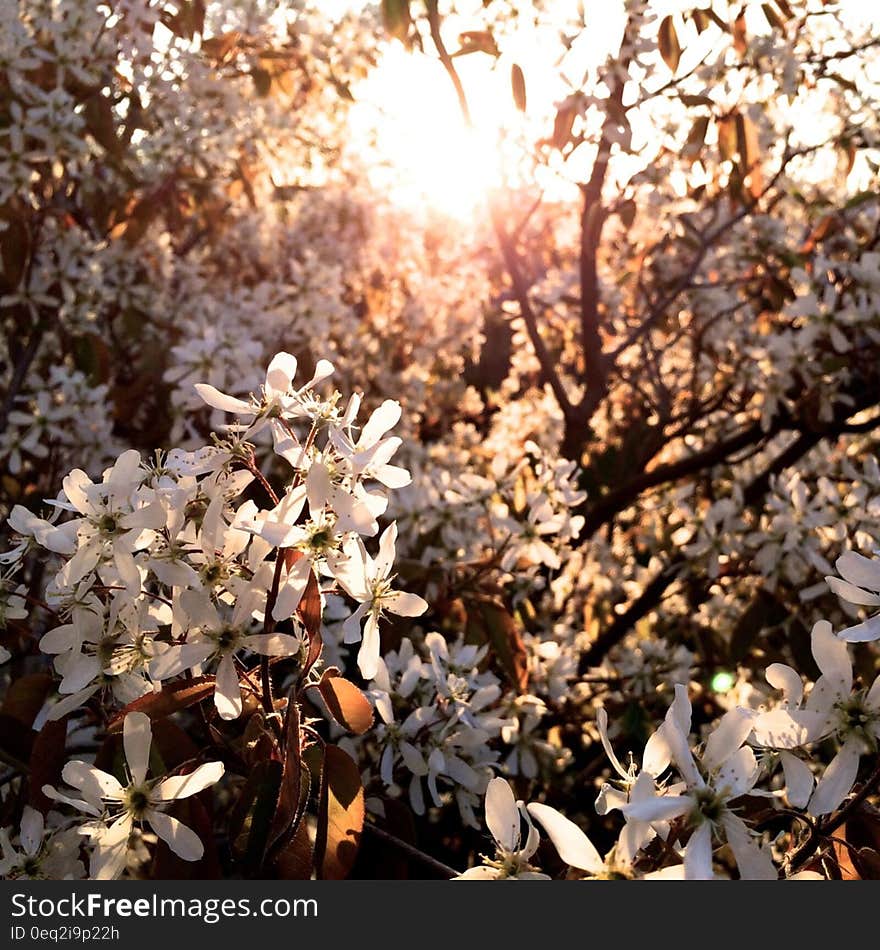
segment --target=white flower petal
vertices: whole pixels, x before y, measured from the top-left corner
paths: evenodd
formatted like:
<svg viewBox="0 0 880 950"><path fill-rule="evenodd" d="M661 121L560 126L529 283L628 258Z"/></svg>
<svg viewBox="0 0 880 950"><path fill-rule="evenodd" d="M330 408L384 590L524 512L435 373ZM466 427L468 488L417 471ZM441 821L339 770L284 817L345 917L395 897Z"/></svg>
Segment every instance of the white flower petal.
<svg viewBox="0 0 880 950"><path fill-rule="evenodd" d="M742 746L752 729L752 716L745 710L738 708L733 708L726 712L712 733L708 737L702 757L702 763L708 771L715 771Z"/></svg>
<svg viewBox="0 0 880 950"><path fill-rule="evenodd" d="M133 783L139 785L144 782L149 764L149 755L152 739L151 720L146 714L139 712L131 712L126 715L123 725L123 739L126 759Z"/></svg>
<svg viewBox="0 0 880 950"><path fill-rule="evenodd" d="M157 655L150 663L149 670L151 678L158 681L163 681L179 674L205 661L215 650L215 646L209 641L198 641L196 642L173 645Z"/></svg>
<svg viewBox="0 0 880 950"><path fill-rule="evenodd" d="M734 799L750 791L754 785L758 772L756 757L752 749L745 745L728 757L718 771L713 786L728 799Z"/></svg>
<svg viewBox="0 0 880 950"><path fill-rule="evenodd" d="M868 619L864 622L842 630L838 635L839 639L846 642L868 642L880 639L880 615Z"/></svg>
<svg viewBox="0 0 880 950"><path fill-rule="evenodd" d="M842 554L835 563L835 567L842 577L855 586L875 591L880 591L880 560L868 558L853 551L849 551Z"/></svg>
<svg viewBox="0 0 880 950"><path fill-rule="evenodd" d="M684 875L686 880L711 880L714 876L712 866L712 830L710 822L704 822L698 827L689 840L684 853Z"/></svg>
<svg viewBox="0 0 880 950"><path fill-rule="evenodd" d="M730 813L726 813L721 820L727 840L738 866L741 880L778 880L778 874L769 855L760 848L741 819Z"/></svg>
<svg viewBox="0 0 880 950"><path fill-rule="evenodd" d="M150 808L146 813L145 817L150 826L157 835L168 844L169 848L182 859L188 861L197 861L204 855L204 847L202 841L194 831L174 817Z"/></svg>
<svg viewBox="0 0 880 950"><path fill-rule="evenodd" d="M159 801L168 801L188 797L198 793L217 782L224 773L224 765L220 762L211 762L201 765L192 772L185 775L173 776L164 779L152 790L151 799Z"/></svg>
<svg viewBox="0 0 880 950"><path fill-rule="evenodd" d="M217 668L214 699L216 707L221 718L228 720L236 719L240 716L242 709L242 700L240 686L232 655L228 654L222 658Z"/></svg>
<svg viewBox="0 0 880 950"><path fill-rule="evenodd" d="M672 795L658 796L636 802L632 802L621 809L627 820L634 819L640 821L663 821L678 817L688 812L694 805L693 799L687 795L678 796Z"/></svg>
<svg viewBox="0 0 880 950"><path fill-rule="evenodd" d="M827 621L821 620L814 625L811 635L811 642L812 652L818 666L823 674L844 684L847 692L851 687L852 679L852 666L846 644L834 635L831 624Z"/></svg>
<svg viewBox="0 0 880 950"><path fill-rule="evenodd" d="M298 362L296 357L283 351L276 354L269 364L266 375L266 393L270 398L277 394L286 394L291 388L291 384L296 374Z"/></svg>
<svg viewBox="0 0 880 950"><path fill-rule="evenodd" d="M529 813L541 826L553 844L562 860L570 866L596 874L604 870L604 862L596 849L584 833L576 824L552 807L539 803L530 803L527 807Z"/></svg>
<svg viewBox="0 0 880 950"><path fill-rule="evenodd" d="M273 656L288 656L297 654L302 646L299 638L285 634L275 633L267 635L261 634L246 636L242 642L244 646L251 651L264 655Z"/></svg>
<svg viewBox="0 0 880 950"><path fill-rule="evenodd" d="M73 788L78 789L89 802L97 802L103 799L114 801L121 801L123 797L123 787L114 776L87 763L80 760L72 760L66 763L62 771L62 780Z"/></svg>
<svg viewBox="0 0 880 950"><path fill-rule="evenodd" d="M42 844L44 825L43 815L37 810L29 806L24 806L20 826L20 843L26 854L32 857L37 854Z"/></svg>
<svg viewBox="0 0 880 950"><path fill-rule="evenodd" d="M204 402L213 408L225 412L244 415L254 415L254 409L245 401L222 393L213 386L197 382L194 387L197 393Z"/></svg>
<svg viewBox="0 0 880 950"><path fill-rule="evenodd" d="M850 792L857 777L860 758L860 740L856 737L849 737L825 771L810 799L808 813L815 817L827 814L835 810L843 801Z"/></svg>
<svg viewBox="0 0 880 950"><path fill-rule="evenodd" d="M367 617L363 630L362 644L358 653L358 666L362 676L367 680L373 679L377 672L380 653L380 640L378 620L374 613L370 613Z"/></svg>
<svg viewBox="0 0 880 950"><path fill-rule="evenodd" d="M513 852L518 849L520 838L520 815L514 795L506 778L494 777L488 784L485 797L485 806L486 824L496 842L506 851Z"/></svg>
<svg viewBox="0 0 880 950"><path fill-rule="evenodd" d="M382 606L390 612L402 617L413 617L420 616L428 610L429 604L421 597L412 593L395 591L382 598Z"/></svg>
<svg viewBox="0 0 880 950"><path fill-rule="evenodd" d="M866 606L880 606L880 595L866 591L842 579L832 576L826 576L825 580L832 591L840 598L852 604Z"/></svg>
<svg viewBox="0 0 880 950"><path fill-rule="evenodd" d="M766 668L765 677L768 683L774 688L781 691L785 700L792 705L799 705L803 697L803 682L799 673L790 666L780 663L772 663Z"/></svg>
<svg viewBox="0 0 880 950"><path fill-rule="evenodd" d="M811 770L801 759L789 752L783 750L780 755L786 786L786 795L790 804L796 808L805 808L813 791L814 779Z"/></svg>
<svg viewBox="0 0 880 950"><path fill-rule="evenodd" d="M94 880L113 880L119 877L125 869L127 856L129 838L132 828L132 819L129 814L125 814L110 825L96 833L93 831L91 835L95 847L90 862L90 877Z"/></svg>

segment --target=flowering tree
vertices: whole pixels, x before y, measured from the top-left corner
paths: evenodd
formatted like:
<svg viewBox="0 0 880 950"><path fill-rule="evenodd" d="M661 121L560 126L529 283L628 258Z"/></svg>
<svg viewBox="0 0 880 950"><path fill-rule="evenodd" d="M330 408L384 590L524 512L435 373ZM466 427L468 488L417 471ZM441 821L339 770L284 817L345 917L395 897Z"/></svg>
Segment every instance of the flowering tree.
<svg viewBox="0 0 880 950"><path fill-rule="evenodd" d="M880 482L875 431L880 422L880 263L877 190L880 42L849 5L811 0L666 4L627 0L601 51L586 50L593 14L554 4L387 2L329 16L320 3L44 0L8 5L0 14L0 319L2 326L0 629L1 872L7 877L387 877L854 878L880 874L880 689L874 640L880 639ZM370 82L394 61L430 63L460 114L431 147L482 141L476 76L503 81L507 117L492 133L500 164L464 217L429 175L415 207L402 200L407 169L379 153L384 119L357 138ZM553 37L550 97L520 38ZM381 162L390 162L396 187L376 183Z"/></svg>

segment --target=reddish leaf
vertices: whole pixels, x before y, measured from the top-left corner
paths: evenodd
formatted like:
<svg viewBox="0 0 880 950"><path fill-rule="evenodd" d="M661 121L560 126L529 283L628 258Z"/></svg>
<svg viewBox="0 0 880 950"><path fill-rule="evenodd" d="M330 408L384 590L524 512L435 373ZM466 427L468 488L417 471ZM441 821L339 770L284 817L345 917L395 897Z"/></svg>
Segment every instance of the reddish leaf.
<svg viewBox="0 0 880 950"><path fill-rule="evenodd" d="M283 769L277 806L269 836L269 846L271 847L288 832L300 815L302 778L301 743L299 706L292 698L288 703L282 738L283 758Z"/></svg>
<svg viewBox="0 0 880 950"><path fill-rule="evenodd" d="M47 721L33 741L29 762L29 804L44 814L52 807L53 802L42 793L43 786L47 784L57 787L61 782L61 772L65 762L65 750L67 731L66 717L62 719Z"/></svg>
<svg viewBox="0 0 880 950"><path fill-rule="evenodd" d="M21 721L14 717L0 713L0 745L6 758L15 762L20 768L25 769L30 757L35 733L29 728L23 727Z"/></svg>
<svg viewBox="0 0 880 950"><path fill-rule="evenodd" d="M150 877L155 880L218 880L222 874L211 818L209 813L200 800L200 795L172 803L168 810L170 814L192 829L203 843L204 851L203 857L196 861L186 861L175 855L164 841L159 838Z"/></svg>
<svg viewBox="0 0 880 950"><path fill-rule="evenodd" d="M278 855L275 862L275 869L279 878L285 880L310 880L313 866L313 849L306 822L300 822L291 838Z"/></svg>
<svg viewBox="0 0 880 950"><path fill-rule="evenodd" d="M125 716L130 712L137 711L145 713L153 720L160 719L205 700L214 693L214 677L207 676L168 684L158 693L151 693L131 703L120 711L108 726L108 734L121 733Z"/></svg>
<svg viewBox="0 0 880 950"><path fill-rule="evenodd" d="M315 574L312 570L309 575L305 592L298 607L297 612L311 639L314 635L320 637L322 610L320 592Z"/></svg>
<svg viewBox="0 0 880 950"><path fill-rule="evenodd" d="M254 875L260 872L266 852L270 831L277 807L283 771L281 763L274 760L259 763L252 771L244 788L241 792L230 820L230 837L234 854L241 860L246 871Z"/></svg>
<svg viewBox="0 0 880 950"><path fill-rule="evenodd" d="M335 721L352 733L361 734L367 731L373 724L373 708L362 691L349 681L340 675L338 670L330 668L325 671L316 687Z"/></svg>
<svg viewBox="0 0 880 950"><path fill-rule="evenodd" d="M315 859L318 877L322 879L343 879L348 876L357 856L364 819L364 794L359 771L354 761L340 748L329 745L325 748L315 847Z"/></svg>

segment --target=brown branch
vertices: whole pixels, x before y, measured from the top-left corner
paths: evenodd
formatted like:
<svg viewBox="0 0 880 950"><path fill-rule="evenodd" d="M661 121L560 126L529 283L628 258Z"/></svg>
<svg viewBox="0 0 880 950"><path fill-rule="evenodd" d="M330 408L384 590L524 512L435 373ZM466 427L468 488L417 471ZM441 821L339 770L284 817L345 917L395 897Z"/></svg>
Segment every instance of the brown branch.
<svg viewBox="0 0 880 950"><path fill-rule="evenodd" d="M540 333L536 316L532 308L528 295L529 289L522 273L516 252L505 230L498 211L493 208L491 213L493 226L513 286L513 290L543 375L550 386L567 422L575 416L574 408L566 392L553 360Z"/></svg>
<svg viewBox="0 0 880 950"><path fill-rule="evenodd" d="M458 72L442 38L439 13L437 0L427 0L426 4L431 38L439 58L453 85L464 121L469 126L473 125L466 94Z"/></svg>

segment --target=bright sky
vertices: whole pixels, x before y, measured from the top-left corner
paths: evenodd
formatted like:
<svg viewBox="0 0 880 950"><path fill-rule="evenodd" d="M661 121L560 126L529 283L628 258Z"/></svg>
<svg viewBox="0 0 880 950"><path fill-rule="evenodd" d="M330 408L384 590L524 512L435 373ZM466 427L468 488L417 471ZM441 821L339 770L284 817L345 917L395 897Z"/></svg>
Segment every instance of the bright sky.
<svg viewBox="0 0 880 950"><path fill-rule="evenodd" d="M572 183L592 162L591 152L563 167L560 159L549 169L523 169L515 163L523 153L512 146L510 140L533 142L551 133L557 104L582 83L585 69L617 48L624 21L622 0L585 0L588 27L560 65L559 23L575 17L578 7L576 0L557 0L550 6L553 21L534 27L531 22L502 41L502 54L497 60L481 52L455 58L468 98L474 127L465 127L451 82L435 56L405 51L400 42L389 43L377 69L353 90L356 99L351 118L352 140L366 161L373 185L385 193L394 193L394 201L412 210L424 208L467 219L479 208L491 191L505 183L536 181L556 201L577 192ZM467 0L458 4L461 15L444 20L444 36L451 52L458 48L458 33L482 27L481 0ZM880 3L854 2L845 7L847 18L855 24L880 26ZM524 69L528 103L525 115L516 110L511 92L510 71L514 62ZM701 42L692 28L681 40L686 47L680 69L683 73L700 58L706 41ZM751 33L766 31L768 27L758 3L752 3L746 14ZM693 6L691 0L657 0L654 6L658 17ZM635 128L633 147L650 146L651 128ZM645 161L633 158L616 166L624 179ZM802 127L822 135L814 117ZM342 8L358 0L332 0Z"/></svg>

